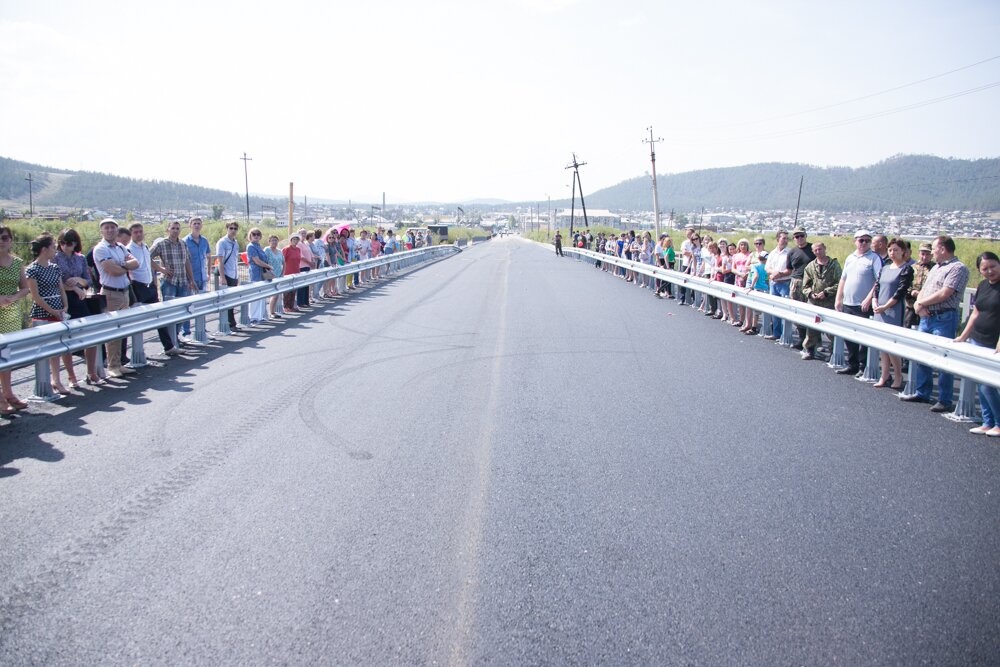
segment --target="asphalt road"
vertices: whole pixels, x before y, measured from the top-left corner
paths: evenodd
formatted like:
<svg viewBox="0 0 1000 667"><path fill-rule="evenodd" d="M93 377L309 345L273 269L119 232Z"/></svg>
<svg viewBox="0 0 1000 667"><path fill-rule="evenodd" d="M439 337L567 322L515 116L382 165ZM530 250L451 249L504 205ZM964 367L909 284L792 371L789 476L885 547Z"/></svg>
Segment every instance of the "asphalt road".
<svg viewBox="0 0 1000 667"><path fill-rule="evenodd" d="M956 424L769 343L753 338L536 245L508 238L485 244L323 307L289 324L251 332L146 370L139 377L0 426L0 664L343 664L968 665L1000 662L1000 447Z"/></svg>

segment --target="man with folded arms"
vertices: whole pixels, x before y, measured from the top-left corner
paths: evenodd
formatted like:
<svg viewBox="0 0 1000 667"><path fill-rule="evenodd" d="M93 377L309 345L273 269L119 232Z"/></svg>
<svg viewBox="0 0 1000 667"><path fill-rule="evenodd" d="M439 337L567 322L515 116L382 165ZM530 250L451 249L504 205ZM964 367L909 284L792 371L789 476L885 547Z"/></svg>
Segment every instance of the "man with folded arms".
<svg viewBox="0 0 1000 667"><path fill-rule="evenodd" d="M936 264L931 270L914 304L915 312L920 318L919 331L952 339L956 336L958 324L958 310L969 276L968 268L954 255L956 247L953 238L939 235L932 243L932 253ZM900 397L904 402L929 402L933 385L933 370L924 364L914 364L915 393ZM950 373L938 372L938 401L931 407L931 411L940 413L953 411L954 376Z"/></svg>
<svg viewBox="0 0 1000 667"><path fill-rule="evenodd" d="M128 272L139 268L139 262L129 253L125 247L117 242L118 225L113 218L106 218L99 223L102 239L93 249L94 262L99 274L102 287L101 292L106 298L106 312L114 312L129 308L129 279ZM107 364L107 374L112 377L120 377L136 372L132 369L123 367L121 361L121 343L113 341L106 346L108 355Z"/></svg>
<svg viewBox="0 0 1000 667"><path fill-rule="evenodd" d="M162 275L160 285L160 289L164 302L189 295L197 291L186 242L180 238L180 222L174 221L167 225L167 237L157 238L149 252L151 257L159 261L159 271ZM175 348L165 351L169 355L179 354L179 350ZM180 342L178 324L174 332Z"/></svg>

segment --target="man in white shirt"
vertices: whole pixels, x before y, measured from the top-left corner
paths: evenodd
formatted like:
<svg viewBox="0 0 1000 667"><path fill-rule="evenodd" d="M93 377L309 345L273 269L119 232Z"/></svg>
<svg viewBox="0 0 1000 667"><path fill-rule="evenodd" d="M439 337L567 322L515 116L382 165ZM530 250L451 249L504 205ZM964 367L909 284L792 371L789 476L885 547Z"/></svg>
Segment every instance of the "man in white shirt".
<svg viewBox="0 0 1000 667"><path fill-rule="evenodd" d="M139 266L130 272L131 286L136 297L136 306L159 303L157 287L154 281L155 273L159 271L159 266L152 262L149 250L144 241L144 226L140 223L133 223L129 228L131 236L131 240L126 248L138 262ZM168 328L162 326L156 330L166 355L174 356L180 353L171 340Z"/></svg>
<svg viewBox="0 0 1000 667"><path fill-rule="evenodd" d="M105 218L100 225L102 239L93 249L94 264L97 268L102 286L101 293L106 297L106 312L114 312L130 307L128 294L130 284L128 272L138 268L138 261L117 240L118 225L113 218ZM121 361L121 341L111 341L106 345L107 353L107 374L113 378L136 372L132 369L123 367Z"/></svg>
<svg viewBox="0 0 1000 667"><path fill-rule="evenodd" d="M788 298L790 294L790 286L792 269L788 267L788 233L780 229L777 233L777 246L768 256L765 267L769 280L769 289L771 295ZM773 317L772 322L772 331L763 337L768 340L775 340L780 339L783 333L784 322L781 318Z"/></svg>

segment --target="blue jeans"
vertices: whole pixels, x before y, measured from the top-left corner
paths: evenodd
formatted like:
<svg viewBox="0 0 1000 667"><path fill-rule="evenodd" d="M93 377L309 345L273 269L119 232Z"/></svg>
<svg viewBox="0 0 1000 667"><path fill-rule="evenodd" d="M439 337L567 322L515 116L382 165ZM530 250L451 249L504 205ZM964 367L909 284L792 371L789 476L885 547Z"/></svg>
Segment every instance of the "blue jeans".
<svg viewBox="0 0 1000 667"><path fill-rule="evenodd" d="M191 330L190 325L190 321L185 321L180 324L180 330L183 335L190 336ZM195 281L198 292L197 293L203 292L205 287L205 279L197 279L196 277ZM166 300L165 292L164 294L164 299ZM162 291L162 284L161 289Z"/></svg>
<svg viewBox="0 0 1000 667"><path fill-rule="evenodd" d="M993 427L1000 425L1000 393L1000 389L989 385L978 384L978 394L982 416L982 424L986 426ZM973 345L979 347L986 347L969 338L968 342Z"/></svg>
<svg viewBox="0 0 1000 667"><path fill-rule="evenodd" d="M160 286L160 291L164 302L174 299L190 295L190 288L186 285L175 285L161 279ZM176 339L177 333L183 331L183 327L187 322L177 323L174 334Z"/></svg>
<svg viewBox="0 0 1000 667"><path fill-rule="evenodd" d="M958 323L958 310L951 310L927 317L921 317L918 331L951 339L955 337ZM925 399L930 400L933 384L933 369L928 366L920 364L915 364L915 388L916 394ZM938 372L938 402L949 406L953 402L954 378L951 373Z"/></svg>
<svg viewBox="0 0 1000 667"><path fill-rule="evenodd" d="M790 293L790 281L784 281L782 282L774 282L770 283L769 293L778 297L788 298ZM777 338L781 338L783 331L784 320L773 316L772 321L772 335Z"/></svg>

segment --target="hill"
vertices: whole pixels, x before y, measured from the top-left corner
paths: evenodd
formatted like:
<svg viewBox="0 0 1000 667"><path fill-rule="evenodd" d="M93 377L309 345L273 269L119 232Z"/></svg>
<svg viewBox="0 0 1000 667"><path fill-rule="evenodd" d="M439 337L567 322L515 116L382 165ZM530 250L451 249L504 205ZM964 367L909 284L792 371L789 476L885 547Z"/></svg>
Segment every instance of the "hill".
<svg viewBox="0 0 1000 667"><path fill-rule="evenodd" d="M138 210L142 209L185 210L208 208L217 204L231 210L242 210L246 204L245 194L164 181L135 179L93 172L61 170L0 157L0 201L28 202L30 186L25 179L27 172L31 172L34 205L86 209L92 208ZM251 196L251 207L257 209L262 205L273 205L279 200Z"/></svg>
<svg viewBox="0 0 1000 667"><path fill-rule="evenodd" d="M1000 211L1000 159L960 160L921 156L896 156L873 165L859 168L837 167L824 168L789 163L766 163L662 175L657 177L661 211L691 212L702 207L763 210L795 208L800 179L804 177L801 205L803 209L838 211L861 211L926 212L932 210ZM652 210L651 178L645 175L585 195L588 207L622 210Z"/></svg>
<svg viewBox="0 0 1000 667"><path fill-rule="evenodd" d="M768 163L658 175L661 211L689 212L705 207L711 209L789 210L795 207L800 177L804 177L802 208L835 211L857 211L926 212L932 210L1000 211L1000 159L960 160L918 155L896 156L870 166L858 168L813 166L787 163ZM243 210L245 203L244 194L164 181L134 179L99 173L57 169L0 157L0 201L28 202L27 172L32 173L35 206L139 210L192 210L221 205L230 210ZM627 211L651 210L652 206L651 180L647 174L585 195L588 207ZM251 209L275 205L284 199L251 196ZM484 198L474 204L486 208L504 208L511 205Z"/></svg>

